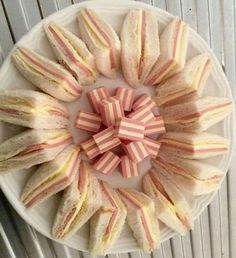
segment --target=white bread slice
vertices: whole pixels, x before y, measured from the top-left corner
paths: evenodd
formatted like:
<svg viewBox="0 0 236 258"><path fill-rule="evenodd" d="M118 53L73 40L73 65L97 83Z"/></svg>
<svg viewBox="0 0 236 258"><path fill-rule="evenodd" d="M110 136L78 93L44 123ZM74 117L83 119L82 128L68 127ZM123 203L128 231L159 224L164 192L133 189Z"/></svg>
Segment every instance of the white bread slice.
<svg viewBox="0 0 236 258"><path fill-rule="evenodd" d="M38 129L48 129L67 128L69 115L66 107L55 99L46 94L31 90L21 89L17 89L13 90L6 90L0 91L0 120L6 122L27 127Z"/></svg>
<svg viewBox="0 0 236 258"><path fill-rule="evenodd" d="M90 172L90 168L88 164L82 161L80 165L79 174L76 175L75 179L70 186L65 189L61 200L59 205L52 229L52 234L54 238L59 239L65 239L69 237L78 231L93 215L101 206L101 193L98 182L97 178Z"/></svg>
<svg viewBox="0 0 236 258"><path fill-rule="evenodd" d="M170 178L165 177L165 170L158 167L158 170L151 169L143 178L143 184L144 192L153 199L155 204L156 210L156 215L162 222L175 231L183 235L185 234L187 230L190 230L193 226L191 215L191 211L189 205L180 191Z"/></svg>
<svg viewBox="0 0 236 258"><path fill-rule="evenodd" d="M173 182L177 185L180 190L187 192L193 196L207 194L220 188L220 184L223 179L224 173L218 168L207 163L194 160L183 159L162 151L160 151L157 158L154 160L152 160L152 164L159 172L159 169L165 171L165 175L171 178Z"/></svg>
<svg viewBox="0 0 236 258"><path fill-rule="evenodd" d="M72 183L75 176L78 172L80 161L79 154L80 148L73 144L71 144L58 154L54 160L47 162L43 164L33 173L27 181L24 187L22 192L21 199L25 206L29 208L39 204L53 195L62 190Z"/></svg>
<svg viewBox="0 0 236 258"><path fill-rule="evenodd" d="M90 53L85 44L82 40L69 31L63 27L53 22L51 22L44 27L44 28L49 41L56 56L59 62L75 76L79 83L83 85L88 85L93 83L96 81L97 73L94 56Z"/></svg>
<svg viewBox="0 0 236 258"><path fill-rule="evenodd" d="M182 71L170 77L169 79L158 85L156 89L156 93L155 100L158 106L178 103L182 103L184 99L190 100L201 96L203 89L210 74L211 68L211 61L208 54L204 53L196 56L189 60L186 65Z"/></svg>
<svg viewBox="0 0 236 258"><path fill-rule="evenodd" d="M65 129L50 130L30 129L8 139L0 144L0 173L13 171L31 167L35 165L40 164L52 160L67 146L72 142L72 137L70 133Z"/></svg>
<svg viewBox="0 0 236 258"><path fill-rule="evenodd" d="M12 56L12 60L14 64L18 70L25 78L27 80L46 93L57 99L68 102L73 101L80 97L82 90L81 86L69 72L60 65L33 51L22 47L18 47Z"/></svg>
<svg viewBox="0 0 236 258"><path fill-rule="evenodd" d="M84 41L95 58L97 68L100 73L110 78L116 78L116 73L120 66L120 54L121 46L119 38L114 30L111 25L104 20L99 17L95 12L88 8L84 8L79 11L78 18L78 25L81 39ZM96 24L96 26L93 25Z"/></svg>
<svg viewBox="0 0 236 258"><path fill-rule="evenodd" d="M157 61L150 72L145 81L145 84L150 85L156 85L163 81L167 79L171 76L179 72L184 68L187 50L189 30L187 25L181 21L179 17L175 17L164 29L160 36L160 55Z"/></svg>
<svg viewBox="0 0 236 258"><path fill-rule="evenodd" d="M102 195L102 205L100 209L94 214L90 221L90 237L89 244L90 254L93 256L101 255L105 255L110 247L112 246L119 237L125 223L127 212L126 208L118 195L115 190L112 189L108 184L101 180L100 184ZM107 229L109 225L109 230Z"/></svg>
<svg viewBox="0 0 236 258"><path fill-rule="evenodd" d="M158 141L162 144L160 149L164 151L172 154L179 157L190 159L202 159L215 156L224 154L228 152L229 143L227 139L223 137L217 135L204 132L200 133L196 133L174 132L168 132L162 136Z"/></svg>
<svg viewBox="0 0 236 258"><path fill-rule="evenodd" d="M166 128L169 131L196 132L201 132L206 130L217 123L221 121L231 113L232 109L232 103L231 99L227 98L223 98L215 97L207 96L209 97L204 97L197 100L170 106L165 107L161 109L161 114L164 120Z"/></svg>
<svg viewBox="0 0 236 258"><path fill-rule="evenodd" d="M133 87L137 87L141 85L145 80L151 69L158 58L160 53L159 41L158 28L158 24L156 18L152 12L147 10L137 9L132 9L127 14L123 23L121 31L121 58L122 68L123 74L128 83Z"/></svg>
<svg viewBox="0 0 236 258"><path fill-rule="evenodd" d="M153 200L149 197L143 193L139 192L135 190L121 188L117 190L121 198L125 204L127 209L127 221L133 233L134 237L137 241L139 245L144 251L149 253L155 249L159 246L160 237L158 220L155 216L155 209Z"/></svg>

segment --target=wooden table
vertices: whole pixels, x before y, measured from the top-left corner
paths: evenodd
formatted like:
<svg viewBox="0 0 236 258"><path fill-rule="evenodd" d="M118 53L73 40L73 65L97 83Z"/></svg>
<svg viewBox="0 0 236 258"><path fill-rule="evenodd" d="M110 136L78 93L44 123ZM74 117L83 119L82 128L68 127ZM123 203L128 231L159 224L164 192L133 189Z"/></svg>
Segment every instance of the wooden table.
<svg viewBox="0 0 236 258"><path fill-rule="evenodd" d="M108 255L109 258L139 258L143 257L164 258L236 258L236 150L235 152L231 167L229 172L214 200L198 219L194 222L194 230L191 231L184 237L177 236L161 245L160 249L154 252L151 256L140 252L126 254ZM143 2L159 7L175 15L179 16L201 35L209 44L215 53L230 82L234 97L236 88L235 39L236 18L235 15L236 8L235 1L231 0L144 0ZM87 253L79 252L57 243L46 238L25 223L16 213L8 203L1 192L0 199L0 257L7 258L14 257L21 258L25 257L40 258L49 258L53 257L70 258L89 257ZM16 42L33 26L43 18L67 6L82 1L64 0L0 0L0 65Z"/></svg>

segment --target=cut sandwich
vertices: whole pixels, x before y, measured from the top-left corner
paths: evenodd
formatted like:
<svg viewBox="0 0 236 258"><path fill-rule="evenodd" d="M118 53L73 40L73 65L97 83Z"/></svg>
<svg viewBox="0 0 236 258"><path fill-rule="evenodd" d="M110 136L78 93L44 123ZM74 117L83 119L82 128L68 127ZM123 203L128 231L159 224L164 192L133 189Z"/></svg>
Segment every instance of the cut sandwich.
<svg viewBox="0 0 236 258"><path fill-rule="evenodd" d="M206 130L215 124L221 121L231 113L232 109L232 103L231 99L227 98L211 97L207 97L201 98L197 100L166 107L160 110L163 117L165 124L167 130L171 131L194 132L201 132Z"/></svg>
<svg viewBox="0 0 236 258"><path fill-rule="evenodd" d="M12 59L16 67L23 76L37 87L43 91L56 98L63 101L69 102L75 100L81 96L82 88L72 75L60 65L42 56L31 50L22 47L18 47L12 56Z"/></svg>
<svg viewBox="0 0 236 258"><path fill-rule="evenodd" d="M125 223L126 215L127 215L127 211L123 203L118 195L115 190L114 190L106 183L100 180L100 186L102 194L102 205L100 209L94 214L90 222L90 239L89 244L90 254L93 256L102 255L106 255L107 251L114 243L119 237Z"/></svg>
<svg viewBox="0 0 236 258"><path fill-rule="evenodd" d="M0 173L13 171L23 169L29 168L35 165L43 163L52 160L68 145L72 142L72 137L70 133L65 129L49 130L31 129L23 132L3 142L0 146Z"/></svg>
<svg viewBox="0 0 236 258"><path fill-rule="evenodd" d="M201 54L196 56L189 60L183 70L177 74L173 75L172 77L157 86L155 100L158 106L172 104L181 103L185 100L189 100L197 98L201 96L205 85L208 78L210 74L211 68L211 61L208 54Z"/></svg>
<svg viewBox="0 0 236 258"><path fill-rule="evenodd" d="M177 186L182 190L194 196L199 195L207 194L211 192L215 191L219 188L224 176L223 172L218 168L209 164L202 162L194 160L188 160L180 158L170 154L164 153L166 152L160 151L157 158L152 160L152 164L156 169L158 171L163 171L166 176L170 177Z"/></svg>
<svg viewBox="0 0 236 258"><path fill-rule="evenodd" d="M121 198L124 202L127 208L127 221L133 233L133 234L139 245L144 251L149 253L155 249L159 246L159 240L160 236L159 231L159 226L157 218L155 216L155 209L153 200L149 197L143 193L139 192L135 190L125 189L117 189L118 192Z"/></svg>
<svg viewBox="0 0 236 258"><path fill-rule="evenodd" d="M191 216L191 211L189 205L180 191L170 178L168 179L165 175L165 170L158 168L158 170L152 169L144 176L143 180L143 184L144 192L154 200L156 211L156 215L162 222L175 231L183 235L189 230L193 227Z"/></svg>
<svg viewBox="0 0 236 258"><path fill-rule="evenodd" d="M80 10L78 17L78 23L80 35L83 40L87 45L90 51L91 51L95 58L97 68L100 73L110 78L114 78L116 76L116 72L120 66L120 52L121 46L119 38L114 30L111 25L102 19L98 17L96 13L90 9L84 8Z"/></svg>
<svg viewBox="0 0 236 258"><path fill-rule="evenodd" d="M49 129L66 128L68 124L69 115L67 110L65 106L53 98L46 94L31 90L19 89L13 90L6 90L0 91L0 120L6 122L27 127L31 128L40 129Z"/></svg>
<svg viewBox="0 0 236 258"><path fill-rule="evenodd" d="M126 17L122 26L121 33L121 59L123 74L126 80L132 87L136 87L141 85L144 81L158 58L160 53L159 41L158 28L158 24L156 18L152 12L147 10L138 9L134 9L129 11Z"/></svg>
<svg viewBox="0 0 236 258"><path fill-rule="evenodd" d="M220 155L227 153L229 146L228 140L223 137L213 134L202 132L204 133L196 133L172 132L168 132L162 136L159 140L161 144L161 150L183 158L192 159L202 159L215 156Z"/></svg>
<svg viewBox="0 0 236 258"><path fill-rule="evenodd" d="M177 17L176 17L166 26L160 37L160 55L158 59L145 81L146 85L155 85L160 83L160 82L165 80L171 76L179 72L184 68L185 62L188 43L188 39L189 31L188 26Z"/></svg>
<svg viewBox="0 0 236 258"><path fill-rule="evenodd" d="M50 42L54 52L59 62L75 76L78 82L84 85L92 84L96 81L97 73L95 64L95 60L93 56L89 51L86 46L84 42L72 33L63 27L52 22L45 26L45 31L48 38Z"/></svg>
<svg viewBox="0 0 236 258"><path fill-rule="evenodd" d="M53 195L60 191L64 189L71 184L75 176L78 172L80 161L79 153L80 149L78 146L71 144L60 153L56 157L54 160L45 163L40 166L28 180L25 185L21 196L21 200L28 209L44 201Z"/></svg>
<svg viewBox="0 0 236 258"><path fill-rule="evenodd" d="M67 238L72 235L84 225L93 215L101 206L101 193L98 181L96 177L91 173L89 165L82 161L81 161L80 165L79 172L75 177L71 185L65 189L61 200L58 209L53 225L52 230L52 234L54 238L59 239L63 239Z"/></svg>

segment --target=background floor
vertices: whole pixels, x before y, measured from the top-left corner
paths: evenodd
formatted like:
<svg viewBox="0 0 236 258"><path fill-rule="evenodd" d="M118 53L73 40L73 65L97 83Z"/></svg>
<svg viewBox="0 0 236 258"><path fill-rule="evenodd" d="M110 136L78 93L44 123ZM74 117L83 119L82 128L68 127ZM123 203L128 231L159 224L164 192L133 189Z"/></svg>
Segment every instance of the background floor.
<svg viewBox="0 0 236 258"><path fill-rule="evenodd" d="M108 258L209 258L236 258L236 252L236 150L235 152L230 170L224 182L221 189L217 194L214 200L198 219L194 222L194 230L189 232L185 237L177 236L170 240L162 244L160 249L154 252L151 256L140 252L126 254L108 255ZM179 16L201 35L209 44L215 53L230 82L234 97L236 93L236 61L235 57L236 47L235 41L236 13L236 5L235 0L144 0L143 2L159 7L175 15ZM87 253L82 253L66 247L48 239L43 236L28 225L19 217L1 193L0 196L0 258L23 258L27 257L38 258L49 258L53 257L66 258L76 258L89 257ZM0 0L0 65L17 40L40 20L54 12L72 4L78 3L82 1L64 0Z"/></svg>

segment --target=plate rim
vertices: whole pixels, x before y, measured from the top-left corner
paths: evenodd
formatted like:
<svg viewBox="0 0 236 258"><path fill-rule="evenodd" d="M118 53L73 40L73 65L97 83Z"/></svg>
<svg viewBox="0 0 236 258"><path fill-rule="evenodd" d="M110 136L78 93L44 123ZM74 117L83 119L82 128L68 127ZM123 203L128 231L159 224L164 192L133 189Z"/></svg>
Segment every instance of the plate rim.
<svg viewBox="0 0 236 258"><path fill-rule="evenodd" d="M71 9L76 7L90 6L92 9L94 4L97 8L97 4L101 5L101 9L105 7L106 4L113 4L112 10L116 6L124 6L131 7L144 8L150 9L162 13L165 17L170 18L176 17L176 16L162 9L152 5L145 3L137 1L125 0L114 1L106 0L91 0L71 5L53 13L43 19L36 24L16 42L11 50L5 58L1 66L0 71L0 75L6 62L10 60L12 54L15 50L17 46L21 44L28 36L40 27L57 16L59 17L63 12L67 12ZM29 217L26 212L22 212L18 206L15 206L15 199L18 199L13 195L8 193L12 193L7 189L8 184L3 184L2 180L0 180L0 187L4 194L6 198L10 203L14 209L25 221L29 225L46 237L52 240L70 247L75 248L71 243L58 240L53 238L50 233L45 232L41 229L39 224L34 224ZM230 84L220 64L213 51L204 39L193 29L189 25L189 29L191 34L206 48L212 59L215 66L222 71L221 77L227 87L227 92L229 96L233 103L233 110L231 114L232 124L232 129L235 124L235 108L234 101ZM228 160L225 169L224 178L221 182L221 185L226 176L228 172L231 163L236 136L235 135L234 130L231 130L232 141L230 145L230 149L227 156ZM208 195L209 197L202 208L200 209L198 218L206 208L212 201L216 195L218 191L214 191L214 192ZM128 248L126 246L125 250L119 250L120 253L132 252L141 250L139 247L127 250ZM173 232L171 236L165 239L161 242L163 242L169 239L178 234L178 233ZM77 250L86 252L89 251L82 248L78 249ZM118 252L112 251L107 254L113 254ZM0 179L5 176L4 175L0 175Z"/></svg>

